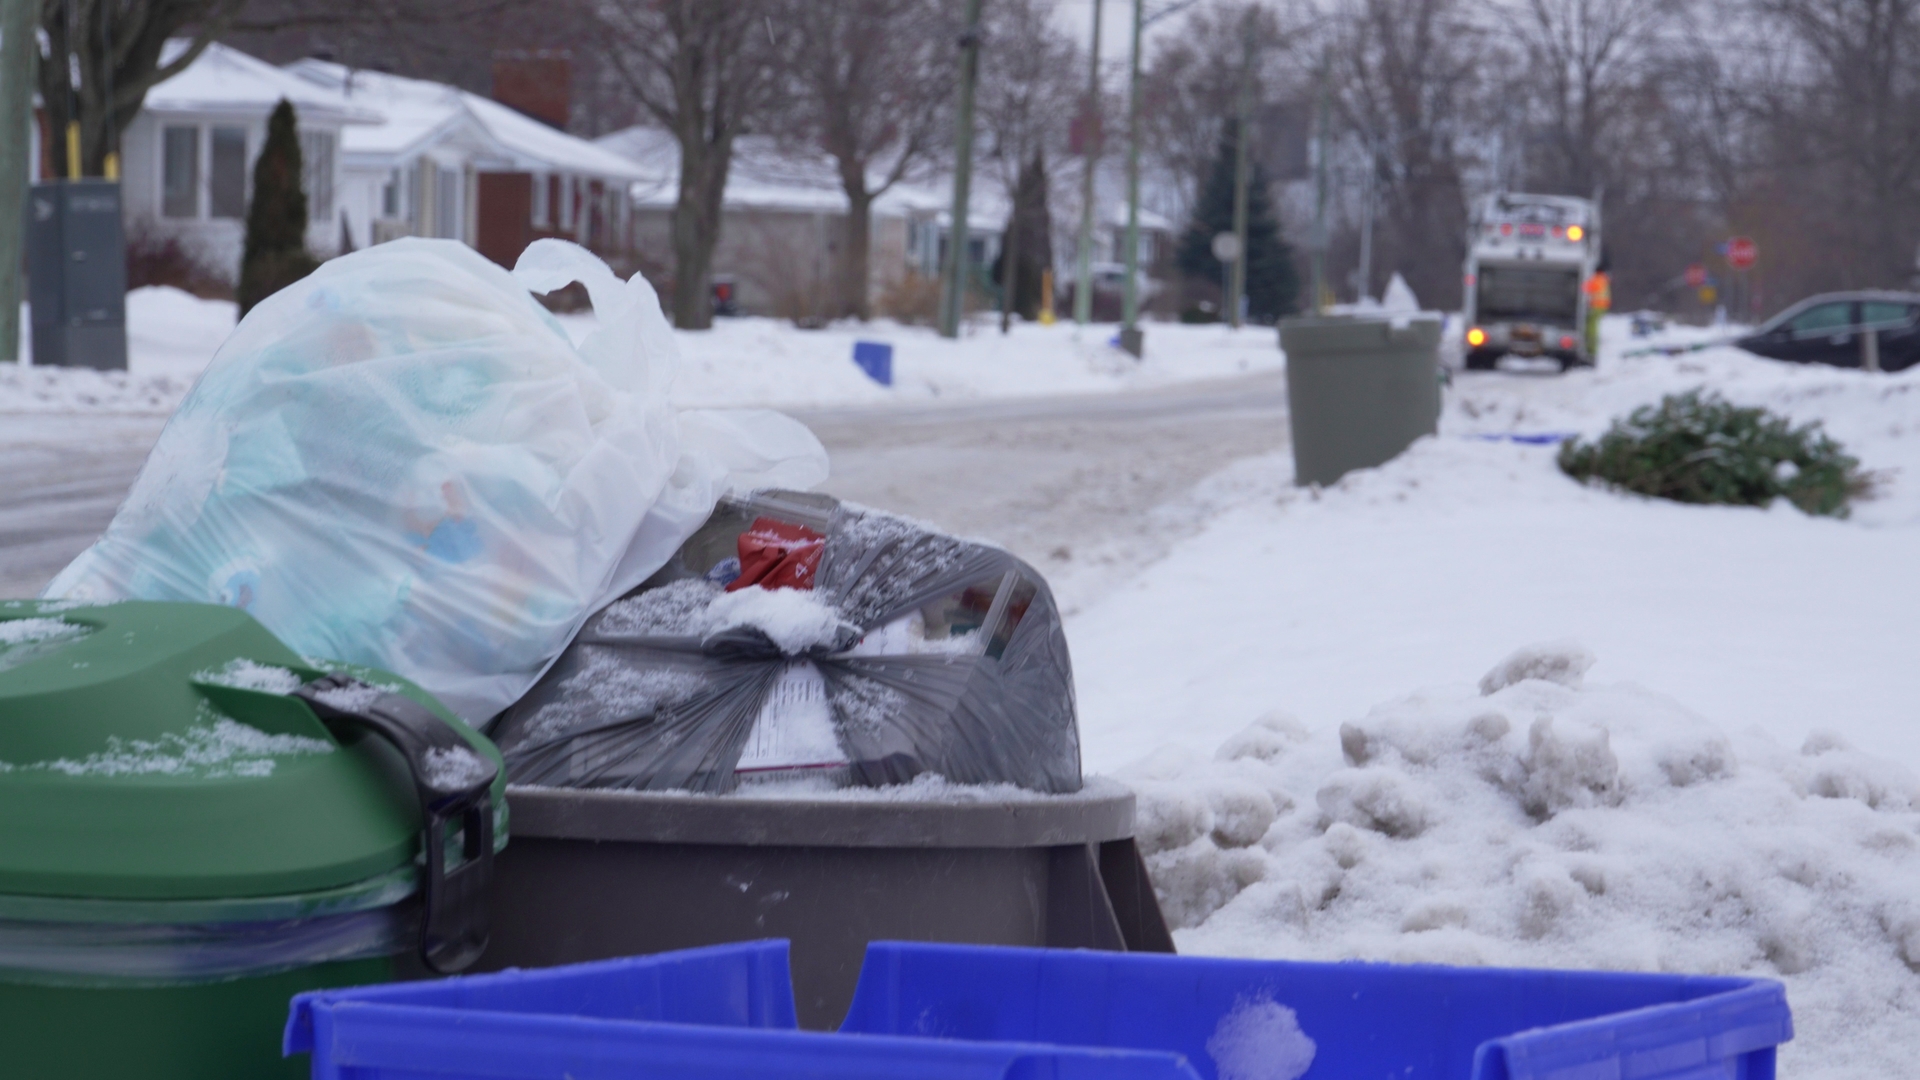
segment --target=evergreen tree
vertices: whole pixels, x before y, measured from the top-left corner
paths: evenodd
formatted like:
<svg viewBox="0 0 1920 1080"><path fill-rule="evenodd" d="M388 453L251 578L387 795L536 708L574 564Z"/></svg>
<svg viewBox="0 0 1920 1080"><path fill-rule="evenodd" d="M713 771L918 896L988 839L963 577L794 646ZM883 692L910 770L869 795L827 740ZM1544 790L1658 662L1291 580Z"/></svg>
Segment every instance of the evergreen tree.
<svg viewBox="0 0 1920 1080"><path fill-rule="evenodd" d="M252 198L247 213L243 255L237 297L241 315L278 290L309 275L319 263L307 250L305 240L308 223L307 199L302 186L302 161L295 112L290 102L282 98L269 118L266 141L254 167Z"/></svg>
<svg viewBox="0 0 1920 1080"><path fill-rule="evenodd" d="M1248 198L1248 214L1246 290L1249 320L1269 323L1297 311L1300 291L1290 246L1282 238L1279 225L1269 201L1267 180L1256 158L1251 164ZM1182 236L1177 250L1177 266L1186 277L1223 288L1223 266L1211 252L1214 235L1232 231L1235 160L1238 146L1231 123L1219 145L1193 219Z"/></svg>
<svg viewBox="0 0 1920 1080"><path fill-rule="evenodd" d="M1006 256L1011 251L1017 260L1018 271L1014 279L1011 311L1028 320L1037 319L1042 305L1043 272L1053 265L1050 212L1047 198L1049 184L1043 152L1038 149L1020 165L1012 195L1012 209L1007 230L1003 233L1001 252L991 267L991 281L1004 285ZM1020 234L1013 235L1016 225Z"/></svg>

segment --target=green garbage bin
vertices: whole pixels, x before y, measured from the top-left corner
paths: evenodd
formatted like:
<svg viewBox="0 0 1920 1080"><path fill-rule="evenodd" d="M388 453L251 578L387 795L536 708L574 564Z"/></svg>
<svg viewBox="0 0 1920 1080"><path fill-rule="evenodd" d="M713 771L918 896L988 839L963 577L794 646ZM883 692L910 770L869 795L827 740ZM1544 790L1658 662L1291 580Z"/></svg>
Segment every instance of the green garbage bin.
<svg viewBox="0 0 1920 1080"><path fill-rule="evenodd" d="M1440 408L1440 370L1437 356L1442 324L1436 316L1380 317L1335 317L1294 318L1280 322L1279 335L1286 358L1292 443L1297 485L1330 485L1351 470L1380 465L1399 454L1416 439L1435 432Z"/></svg>
<svg viewBox="0 0 1920 1080"><path fill-rule="evenodd" d="M494 851L505 836L503 776L495 749L419 690L388 674L303 660L242 611L205 605L130 602L98 607L16 600L0 604L0 958L0 1073L13 1080L228 1080L303 1075L304 1062L282 1060L279 1044L288 998L301 990L386 980L399 965L446 972L474 961L486 939L484 901Z"/></svg>

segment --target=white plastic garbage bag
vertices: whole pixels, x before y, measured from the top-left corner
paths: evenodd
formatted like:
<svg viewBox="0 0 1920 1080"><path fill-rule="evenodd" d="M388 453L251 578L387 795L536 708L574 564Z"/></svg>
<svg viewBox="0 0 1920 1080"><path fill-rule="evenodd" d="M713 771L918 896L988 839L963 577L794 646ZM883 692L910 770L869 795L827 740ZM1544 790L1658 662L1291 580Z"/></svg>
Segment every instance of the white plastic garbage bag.
<svg viewBox="0 0 1920 1080"><path fill-rule="evenodd" d="M250 311L170 421L109 530L50 584L44 594L95 603L125 598L214 602L244 608L303 654L381 667L412 678L469 721L482 722L524 694L592 612L637 585L667 560L729 490L812 486L826 477L826 453L804 425L770 411L676 411L668 400L676 347L653 290L639 274L622 284L602 261L575 245L543 239L528 247L512 275L457 241L403 239L335 259ZM600 323L579 347L532 296L576 281L586 285Z"/></svg>

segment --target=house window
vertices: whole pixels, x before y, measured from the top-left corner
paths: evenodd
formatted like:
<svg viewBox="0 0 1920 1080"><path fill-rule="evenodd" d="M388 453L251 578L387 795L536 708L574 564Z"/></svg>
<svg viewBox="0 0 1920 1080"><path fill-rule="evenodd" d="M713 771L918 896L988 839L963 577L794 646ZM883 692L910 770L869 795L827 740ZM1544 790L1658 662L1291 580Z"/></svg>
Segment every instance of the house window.
<svg viewBox="0 0 1920 1080"><path fill-rule="evenodd" d="M434 236L444 238L459 239L459 203L461 174L458 169L440 167L435 170L434 215Z"/></svg>
<svg viewBox="0 0 1920 1080"><path fill-rule="evenodd" d="M404 177L401 170L396 169L391 171L382 189L381 196L381 217L395 220L401 216L401 193L404 182Z"/></svg>
<svg viewBox="0 0 1920 1080"><path fill-rule="evenodd" d="M531 179L531 225L536 228L545 229L548 225L550 211L548 178L541 174L534 174Z"/></svg>
<svg viewBox="0 0 1920 1080"><path fill-rule="evenodd" d="M210 156L209 179L210 217L239 219L245 217L247 194L247 133L244 127L217 126L210 129Z"/></svg>
<svg viewBox="0 0 1920 1080"><path fill-rule="evenodd" d="M335 134L327 131L302 131L299 136L302 158L302 184L308 200L308 212L311 220L323 220L333 217L333 196Z"/></svg>
<svg viewBox="0 0 1920 1080"><path fill-rule="evenodd" d="M162 214L170 218L194 218L198 215L199 128L189 126L168 126L163 129Z"/></svg>

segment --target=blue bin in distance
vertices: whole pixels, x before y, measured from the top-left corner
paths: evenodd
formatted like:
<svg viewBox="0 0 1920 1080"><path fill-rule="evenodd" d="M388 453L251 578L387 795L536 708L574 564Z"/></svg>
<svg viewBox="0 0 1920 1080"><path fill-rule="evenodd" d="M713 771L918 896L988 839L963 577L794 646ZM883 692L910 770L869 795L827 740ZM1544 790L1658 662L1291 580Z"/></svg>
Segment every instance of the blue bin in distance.
<svg viewBox="0 0 1920 1080"><path fill-rule="evenodd" d="M890 387L893 383L892 367L893 355L893 345L884 343L856 341L853 350L853 360L868 376L880 385Z"/></svg>
<svg viewBox="0 0 1920 1080"><path fill-rule="evenodd" d="M526 971L306 993L294 997L284 1042L285 1054L310 1053L313 1080L808 1080L1198 1080L1183 1058L1166 1052L851 1036L797 1031L785 941L767 941Z"/></svg>
<svg viewBox="0 0 1920 1080"><path fill-rule="evenodd" d="M1772 980L1607 972L1456 968L1432 966L1239 960L1147 954L878 942L870 944L843 1032L1166 1051L1181 1053L1203 1080L1290 1080L1219 1065L1214 1050L1233 1057L1249 1036L1287 1042L1291 1033L1274 1028L1272 1003L1291 1009L1315 1049L1301 1080L1384 1078L1408 1080L1773 1080L1776 1046L1793 1038L1783 986Z"/></svg>

